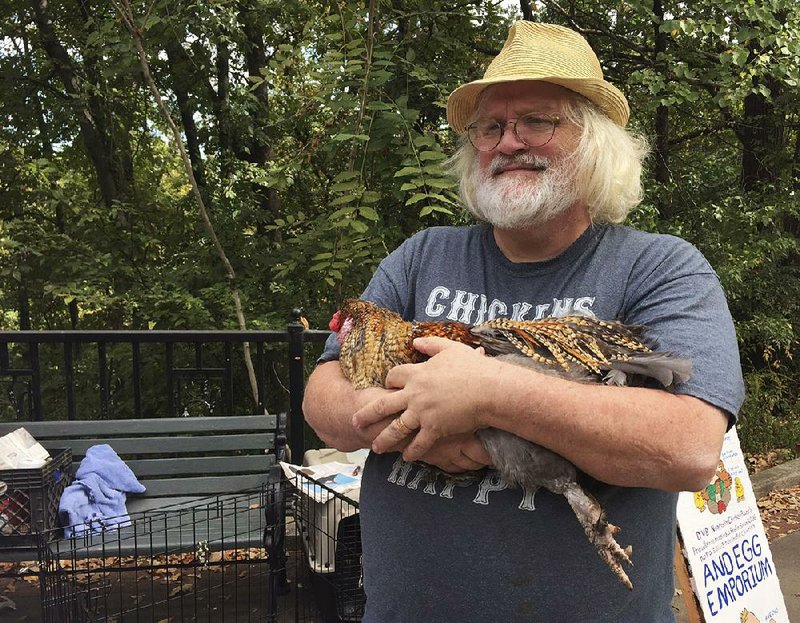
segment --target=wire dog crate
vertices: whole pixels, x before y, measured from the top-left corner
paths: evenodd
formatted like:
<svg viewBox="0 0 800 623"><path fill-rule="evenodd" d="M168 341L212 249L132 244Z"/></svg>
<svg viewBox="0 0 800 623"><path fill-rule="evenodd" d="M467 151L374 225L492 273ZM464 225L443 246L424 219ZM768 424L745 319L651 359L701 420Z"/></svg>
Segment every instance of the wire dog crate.
<svg viewBox="0 0 800 623"><path fill-rule="evenodd" d="M365 601L361 583L361 549L357 502L332 491L330 502L320 505L303 494L294 481L280 480L251 491L206 498L189 506L174 506L132 514L130 525L119 529L67 539L44 531L38 536L43 623L176 623L180 621L300 623L343 623L361 620Z"/></svg>
<svg viewBox="0 0 800 623"><path fill-rule="evenodd" d="M283 538L284 521L281 483L271 483L251 491L207 498L188 506L177 505L134 514L128 527L54 541L46 532L41 534L39 543L40 575L44 623L199 621L278 621L278 597L286 591L287 580Z"/></svg>

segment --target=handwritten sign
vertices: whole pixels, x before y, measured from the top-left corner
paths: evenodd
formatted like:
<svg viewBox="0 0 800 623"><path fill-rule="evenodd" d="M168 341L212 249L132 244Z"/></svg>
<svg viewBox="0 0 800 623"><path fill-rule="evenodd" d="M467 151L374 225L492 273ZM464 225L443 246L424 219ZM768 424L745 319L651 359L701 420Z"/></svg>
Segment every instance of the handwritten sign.
<svg viewBox="0 0 800 623"><path fill-rule="evenodd" d="M714 478L702 491L680 494L677 509L678 523L684 546L684 554L691 570L693 587L707 623L790 623L771 554L735 428L726 434L719 463Z"/></svg>

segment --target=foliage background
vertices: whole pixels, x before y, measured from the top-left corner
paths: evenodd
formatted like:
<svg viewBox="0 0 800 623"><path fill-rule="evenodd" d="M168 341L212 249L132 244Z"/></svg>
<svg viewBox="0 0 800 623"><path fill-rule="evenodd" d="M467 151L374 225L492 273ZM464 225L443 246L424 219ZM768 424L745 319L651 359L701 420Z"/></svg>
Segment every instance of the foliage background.
<svg viewBox="0 0 800 623"><path fill-rule="evenodd" d="M603 59L606 76L627 94L633 111L631 126L653 139L646 200L630 220L634 226L683 236L702 250L720 276L736 322L748 390L739 430L746 450L800 444L799 368L796 361L800 292L798 261L800 163L799 96L800 10L791 0L677 2L670 0L600 2L588 0L503 3L480 0L306 0L217 0L178 2L132 1L156 83L179 125L215 228L235 268L250 328L282 328L292 307L303 307L315 327L322 327L340 298L361 291L380 259L414 231L431 225L466 221L441 164L458 140L446 127L444 104L451 89L478 76L503 43L509 20L523 18L567 24L583 33ZM0 116L0 326L5 329L106 328L236 328L236 320L225 274L201 225L180 160L143 79L133 43L111 3L94 0L9 0L0 6Z"/></svg>

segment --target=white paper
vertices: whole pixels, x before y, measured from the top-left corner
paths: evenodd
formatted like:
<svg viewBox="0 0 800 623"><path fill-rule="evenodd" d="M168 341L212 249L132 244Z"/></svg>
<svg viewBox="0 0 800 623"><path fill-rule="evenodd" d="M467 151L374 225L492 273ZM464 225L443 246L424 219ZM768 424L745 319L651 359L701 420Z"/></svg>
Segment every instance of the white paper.
<svg viewBox="0 0 800 623"><path fill-rule="evenodd" d="M50 457L48 451L36 441L32 435L24 428L20 428L0 438L0 469L29 469L42 467Z"/></svg>
<svg viewBox="0 0 800 623"><path fill-rule="evenodd" d="M344 494L360 489L361 479L361 474L363 470L363 463L353 463L331 462L323 463L311 466L298 466L281 461L281 466L286 476L294 482L296 487L302 492L318 502L323 503L327 502L332 496L331 492L319 485L321 484L338 493Z"/></svg>

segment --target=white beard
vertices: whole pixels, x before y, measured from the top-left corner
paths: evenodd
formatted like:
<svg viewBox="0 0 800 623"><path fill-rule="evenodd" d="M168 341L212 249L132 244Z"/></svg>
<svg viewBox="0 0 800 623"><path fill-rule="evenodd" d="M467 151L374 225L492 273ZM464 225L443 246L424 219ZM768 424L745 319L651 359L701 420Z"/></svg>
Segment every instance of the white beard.
<svg viewBox="0 0 800 623"><path fill-rule="evenodd" d="M569 159L562 158L555 162L543 157L530 154L522 154L518 156L507 156L500 154L493 159L485 173L479 170L478 158L475 158L468 173L474 190L472 200L467 204L474 215L500 229L521 229L543 224L563 213L578 200L578 192L575 181L575 173L571 169ZM536 180L513 176L495 177L495 173L507 166L516 164L528 165L540 169Z"/></svg>

